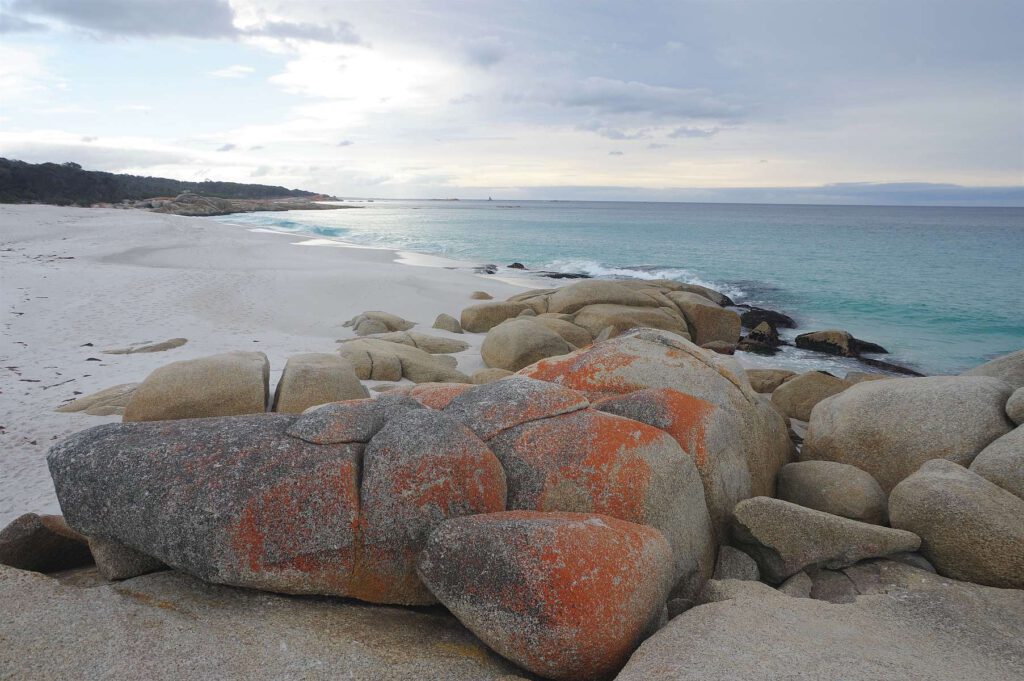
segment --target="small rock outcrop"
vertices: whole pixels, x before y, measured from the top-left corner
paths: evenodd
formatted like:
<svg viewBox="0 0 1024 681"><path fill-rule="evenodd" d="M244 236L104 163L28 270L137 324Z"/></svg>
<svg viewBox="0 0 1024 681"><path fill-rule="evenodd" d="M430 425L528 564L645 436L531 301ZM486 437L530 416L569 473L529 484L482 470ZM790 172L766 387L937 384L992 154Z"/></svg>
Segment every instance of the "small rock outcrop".
<svg viewBox="0 0 1024 681"><path fill-rule="evenodd" d="M849 332L834 329L806 333L798 335L794 341L797 348L812 350L834 355L849 357L858 357L863 353L887 353L887 350L876 344L861 340L854 337Z"/></svg>
<svg viewBox="0 0 1024 681"><path fill-rule="evenodd" d="M174 362L154 370L135 390L124 409L123 421L152 421L242 415L265 412L267 406L269 387L269 362L265 354L258 352L233 352L195 359Z"/></svg>
<svg viewBox="0 0 1024 681"><path fill-rule="evenodd" d="M787 379L776 389L772 393L771 399L788 417L804 421L809 421L811 417L811 412L815 405L827 398L837 394L853 385L823 371L811 371Z"/></svg>
<svg viewBox="0 0 1024 681"><path fill-rule="evenodd" d="M787 464L780 469L777 485L777 498L805 507L872 524L884 524L887 519L887 497L878 484L869 474L851 465L828 461L806 461Z"/></svg>
<svg viewBox="0 0 1024 681"><path fill-rule="evenodd" d="M452 613L495 651L533 672L552 679L575 681L608 678L627 660L663 607L671 580L671 552L663 536L657 530L599 515L515 511L472 516L444 522L431 535L420 561L419 573L429 588Z"/></svg>
<svg viewBox="0 0 1024 681"><path fill-rule="evenodd" d="M434 321L432 328L446 331L458 334L463 334L464 331L459 320L445 313L440 313Z"/></svg>
<svg viewBox="0 0 1024 681"><path fill-rule="evenodd" d="M866 382L854 385L841 393L822 402L814 409L800 457L804 460L827 460L851 464L871 474L887 492L931 458L944 458L968 466L976 455L989 444L1009 431L1012 425L1006 416L1004 406L1011 393L1010 387L999 379L979 376L943 376Z"/></svg>
<svg viewBox="0 0 1024 681"><path fill-rule="evenodd" d="M794 371L779 369L747 369L746 373L752 388L759 393L771 393L784 383L784 382L797 375Z"/></svg>
<svg viewBox="0 0 1024 681"><path fill-rule="evenodd" d="M465 331L473 333L484 333L506 320L516 317L525 310L530 309L528 304L512 301L494 301L475 305L466 308L461 312L460 324Z"/></svg>
<svg viewBox="0 0 1024 681"><path fill-rule="evenodd" d="M481 348L481 356L487 367L517 371L543 358L567 354L574 349L564 338L545 325L533 319L517 318L505 321L489 330Z"/></svg>
<svg viewBox="0 0 1024 681"><path fill-rule="evenodd" d="M310 353L292 356L288 359L275 391L273 408L275 412L297 414L312 406L339 401L364 398L369 397L369 393L359 380L351 363L345 358L335 354L321 353Z"/></svg>
<svg viewBox="0 0 1024 681"><path fill-rule="evenodd" d="M1024 589L1024 500L975 473L947 460L936 459L926 463L914 474L908 477L893 489L889 501L889 512L892 525L915 533L921 537L921 553L945 576L997 587Z"/></svg>
<svg viewBox="0 0 1024 681"><path fill-rule="evenodd" d="M354 333L358 336L398 331L406 331L414 327L415 323L389 313L378 311L368 311L358 315L350 320L344 323L343 327L352 327Z"/></svg>
<svg viewBox="0 0 1024 681"><path fill-rule="evenodd" d="M68 527L62 516L27 513L17 518L0 531L0 564L36 572L54 572L77 567L91 563L92 559L85 537Z"/></svg>
<svg viewBox="0 0 1024 681"><path fill-rule="evenodd" d="M483 291L478 290L471 293L470 298L474 300L492 300L493 296Z"/></svg>
<svg viewBox="0 0 1024 681"><path fill-rule="evenodd" d="M912 532L887 528L860 522L768 497L758 497L740 502L735 508L731 537L757 562L763 577L771 583L778 584L805 568L820 567L835 569L851 565L866 558L882 557L899 552L916 551L921 544L920 538Z"/></svg>

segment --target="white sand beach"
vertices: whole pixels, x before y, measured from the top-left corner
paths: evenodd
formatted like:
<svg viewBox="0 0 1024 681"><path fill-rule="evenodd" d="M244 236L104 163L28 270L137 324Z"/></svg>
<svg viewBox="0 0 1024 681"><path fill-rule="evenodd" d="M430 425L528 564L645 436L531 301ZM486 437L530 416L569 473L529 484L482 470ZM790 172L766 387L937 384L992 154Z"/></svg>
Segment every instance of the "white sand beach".
<svg viewBox="0 0 1024 681"><path fill-rule="evenodd" d="M24 512L58 512L58 507L45 461L47 449L64 435L119 418L53 411L73 398L121 383L141 381L151 370L173 361L238 350L264 351L271 361L271 390L291 354L334 351L336 339L353 336L342 323L365 310L385 310L417 322L416 330L464 339L472 348L457 355L460 370L470 373L483 367L478 353L483 334L456 335L430 328L438 313L457 314L470 303L470 292L482 289L501 299L523 289L464 269L445 269L452 263L384 250L342 247L340 243L244 229L202 218L188 218L130 210L71 208L37 205L0 206L0 299L3 311L0 366L0 527ZM150 354L105 355L102 350L177 337L189 339L183 347Z"/></svg>

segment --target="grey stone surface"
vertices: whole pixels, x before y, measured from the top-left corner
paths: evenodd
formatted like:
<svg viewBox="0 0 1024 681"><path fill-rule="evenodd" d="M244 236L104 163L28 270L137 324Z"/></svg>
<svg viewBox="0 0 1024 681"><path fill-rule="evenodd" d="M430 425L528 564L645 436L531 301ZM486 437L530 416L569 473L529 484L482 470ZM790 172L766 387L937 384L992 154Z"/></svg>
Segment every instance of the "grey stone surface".
<svg viewBox="0 0 1024 681"><path fill-rule="evenodd" d="M1024 349L1002 356L966 371L961 375L974 376L988 376L998 378L1009 384L1015 389L1024 387Z"/></svg>
<svg viewBox="0 0 1024 681"><path fill-rule="evenodd" d="M1024 388L1017 388L1006 403L1006 412L1009 418L1018 426L1024 424Z"/></svg>
<svg viewBox="0 0 1024 681"><path fill-rule="evenodd" d="M573 349L584 347L593 342L593 334L585 328L567 320L545 315L536 317L535 321L547 327L556 333L573 346Z"/></svg>
<svg viewBox="0 0 1024 681"><path fill-rule="evenodd" d="M327 403L369 397L369 393L359 380L351 363L345 358L335 354L323 353L308 353L289 357L275 391L273 403L273 411L294 414L302 412L309 407Z"/></svg>
<svg viewBox="0 0 1024 681"><path fill-rule="evenodd" d="M463 335L464 331L459 320L452 316L445 313L442 313L437 316L433 325L433 328Z"/></svg>
<svg viewBox="0 0 1024 681"><path fill-rule="evenodd" d="M936 458L945 458L967 466L983 448L1009 431L1012 425L1005 413L1004 406L1011 393L1010 387L998 379L980 376L942 376L864 382L820 403L814 411L800 456L801 460L828 460L851 464L871 474L886 492L928 460Z"/></svg>
<svg viewBox="0 0 1024 681"><path fill-rule="evenodd" d="M457 361L454 357L444 354L432 354L417 347L370 336L341 342L338 349L339 353L351 361L359 378L364 379L395 381L405 378L416 383L435 382L469 382L469 377L457 370Z"/></svg>
<svg viewBox="0 0 1024 681"><path fill-rule="evenodd" d="M579 310L574 317L574 323L586 329L596 337L606 329L611 329L610 336L614 337L634 328L649 328L665 330L689 338L689 334L685 321L675 308L639 307L603 303L589 305Z"/></svg>
<svg viewBox="0 0 1024 681"><path fill-rule="evenodd" d="M746 373L753 389L759 393L771 393L784 383L784 382L797 374L793 371L781 369L747 369Z"/></svg>
<svg viewBox="0 0 1024 681"><path fill-rule="evenodd" d="M808 574L811 580L811 588L808 595L811 598L837 604L854 602L859 593L853 581L842 571L823 569L813 569Z"/></svg>
<svg viewBox="0 0 1024 681"><path fill-rule="evenodd" d="M589 401L580 393L554 384L521 376L516 376L493 382L468 390L451 401L443 412L466 425L485 441L492 438L503 430L531 421L583 409L589 405Z"/></svg>
<svg viewBox="0 0 1024 681"><path fill-rule="evenodd" d="M370 334L363 337L368 340L372 339L390 342L420 349L429 354L436 354L457 353L467 350L470 346L468 342L461 340L423 333L410 331L397 331L384 333ZM340 341L343 342L351 342L351 339ZM462 333L461 329L458 333Z"/></svg>
<svg viewBox="0 0 1024 681"><path fill-rule="evenodd" d="M1024 592L989 588L950 580L899 565L887 579L886 593L860 597L854 603L837 605L807 598L793 598L753 581L721 582L729 587L710 590L714 602L688 610L640 646L616 681L704 681L708 679L759 681L786 679L865 681L962 681L966 679L1014 681L1024 677Z"/></svg>
<svg viewBox="0 0 1024 681"><path fill-rule="evenodd" d="M296 417L274 414L249 416L101 425L74 435L49 450L48 462L58 498L69 526L85 535L115 541L207 581L283 592L345 595L349 591L355 557L359 467L363 446L358 444L312 445L285 433Z"/></svg>
<svg viewBox="0 0 1024 681"><path fill-rule="evenodd" d="M818 403L827 398L840 393L851 386L852 384L821 371L811 371L787 379L772 392L771 399L788 417L804 421L810 421L812 410Z"/></svg>
<svg viewBox="0 0 1024 681"><path fill-rule="evenodd" d="M233 352L195 359L174 362L154 370L135 390L125 408L123 421L151 421L238 415L265 412L268 399L269 361L263 352Z"/></svg>
<svg viewBox="0 0 1024 681"><path fill-rule="evenodd" d="M313 444L364 443L369 441L386 423L390 419L412 409L422 409L423 405L411 396L398 393L383 395L375 399L354 400L329 404L313 408L299 416L287 429L287 434Z"/></svg>
<svg viewBox="0 0 1024 681"><path fill-rule="evenodd" d="M146 679L150 681L284 679L379 681L475 681L479 679L512 680L533 677L494 654L452 616L438 609L422 610L365 605L341 599L287 597L247 590L206 584L179 572L163 572L94 588L68 587L49 577L0 567L0 678L24 681Z"/></svg>
<svg viewBox="0 0 1024 681"><path fill-rule="evenodd" d="M889 512L893 526L914 532L921 537L921 552L935 567L939 573L950 577L992 586L1024 589L1024 500L969 470L942 458L928 462L916 473L899 484L890 495Z"/></svg>
<svg viewBox="0 0 1024 681"><path fill-rule="evenodd" d="M757 564L749 555L738 549L724 544L719 550L714 572L713 578L717 580L732 579L757 581L761 578Z"/></svg>
<svg viewBox="0 0 1024 681"><path fill-rule="evenodd" d="M566 354L572 351L573 347L561 336L547 326L532 319L517 318L505 321L489 330L481 347L481 356L487 367L516 371L544 358Z"/></svg>
<svg viewBox="0 0 1024 681"><path fill-rule="evenodd" d="M108 349L100 351L106 354L132 354L161 352L183 346L189 341L185 338L171 338L165 341L142 343L133 345L123 348Z"/></svg>
<svg viewBox="0 0 1024 681"><path fill-rule="evenodd" d="M802 506L872 524L884 524L887 518L887 497L878 484L869 474L851 465L828 461L806 461L790 463L780 469L777 485L776 497Z"/></svg>
<svg viewBox="0 0 1024 681"><path fill-rule="evenodd" d="M1018 427L991 443L976 456L969 468L974 472L1024 500L1024 427Z"/></svg>
<svg viewBox="0 0 1024 681"><path fill-rule="evenodd" d="M894 553L918 550L920 538L911 532L863 523L767 497L754 497L736 505L732 530L733 540L757 561L763 578L770 583L778 584L797 572L808 567L841 568L867 558L881 557Z"/></svg>
<svg viewBox="0 0 1024 681"><path fill-rule="evenodd" d="M810 598L813 585L813 581L806 571L800 571L788 578L778 586L778 590L788 596L800 598Z"/></svg>
<svg viewBox="0 0 1024 681"><path fill-rule="evenodd" d="M462 310L460 317L460 324L465 331L473 333L484 333L508 319L516 317L523 311L531 307L525 303L512 301L492 301L471 306Z"/></svg>
<svg viewBox="0 0 1024 681"><path fill-rule="evenodd" d="M166 569L165 565L160 561L147 555L116 542L98 538L89 538L89 547L98 571L103 578L109 581L126 579Z"/></svg>

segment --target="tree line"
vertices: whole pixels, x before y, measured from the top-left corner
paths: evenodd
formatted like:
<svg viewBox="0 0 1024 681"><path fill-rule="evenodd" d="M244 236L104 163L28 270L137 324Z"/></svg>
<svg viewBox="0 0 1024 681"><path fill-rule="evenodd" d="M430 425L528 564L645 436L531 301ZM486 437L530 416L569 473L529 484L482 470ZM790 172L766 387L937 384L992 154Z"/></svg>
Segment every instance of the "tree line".
<svg viewBox="0 0 1024 681"><path fill-rule="evenodd" d="M173 197L186 191L204 196L231 199L261 199L316 196L314 192L267 185L211 181L189 182L163 178L83 170L79 164L71 162L33 164L0 157L0 203L41 203L61 205L90 205L98 203L118 203L125 200L138 200L157 197Z"/></svg>

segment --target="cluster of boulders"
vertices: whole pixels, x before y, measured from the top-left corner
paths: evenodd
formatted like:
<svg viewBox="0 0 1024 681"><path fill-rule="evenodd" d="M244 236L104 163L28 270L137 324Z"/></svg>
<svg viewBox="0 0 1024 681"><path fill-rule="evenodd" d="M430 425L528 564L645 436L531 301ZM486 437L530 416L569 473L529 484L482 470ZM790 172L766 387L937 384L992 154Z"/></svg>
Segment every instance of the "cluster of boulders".
<svg viewBox="0 0 1024 681"><path fill-rule="evenodd" d="M459 372L451 354L466 349L461 339L414 333L410 321L370 311L350 322L358 337L339 342L339 353L291 358L271 401L266 358L258 353L237 353L164 366L128 394L123 421L80 432L52 448L48 459L64 518L25 516L0 534L0 563L46 572L92 560L106 579L128 579L167 567L211 583L289 594L342 596L382 605L442 605L492 650L535 675L558 679L667 679L748 676L961 678L968 672L995 679L1024 673L1024 362L1023 350L958 376L909 378L851 372L845 377L767 369L746 371L712 344L740 334L740 317L709 292L670 283L589 281L468 307L445 331L487 333L481 353L490 368L471 377ZM371 400L359 379L410 380Z"/></svg>

